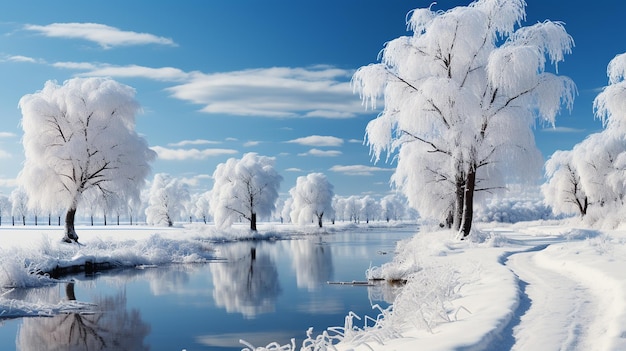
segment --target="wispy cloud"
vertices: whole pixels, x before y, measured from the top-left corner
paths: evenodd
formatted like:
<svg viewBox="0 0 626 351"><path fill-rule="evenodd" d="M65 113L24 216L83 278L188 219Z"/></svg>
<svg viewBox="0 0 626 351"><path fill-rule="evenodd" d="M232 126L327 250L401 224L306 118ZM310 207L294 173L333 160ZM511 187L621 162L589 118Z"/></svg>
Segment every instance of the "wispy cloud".
<svg viewBox="0 0 626 351"><path fill-rule="evenodd" d="M0 148L0 159L7 159L12 158L12 157L11 153L7 152L8 151L2 150Z"/></svg>
<svg viewBox="0 0 626 351"><path fill-rule="evenodd" d="M287 143L294 143L302 145L310 146L325 147L335 147L343 145L343 139L337 137L329 136L312 135L305 137L299 138L287 141Z"/></svg>
<svg viewBox="0 0 626 351"><path fill-rule="evenodd" d="M282 67L251 69L240 71L207 74L197 71L189 72L173 67L148 67L136 65L119 66L104 63L80 62L62 62L48 63L43 60L34 60L29 62L45 64L58 68L80 71L76 76L101 76L117 78L140 78L174 83L165 89L174 98L202 106L199 111L212 114L278 118L313 118L342 119L355 117L360 114L371 113L364 109L359 98L353 94L349 81L352 71L325 66L318 66L310 68L292 68Z"/></svg>
<svg viewBox="0 0 626 351"><path fill-rule="evenodd" d="M285 171L290 172L303 172L303 170L299 168L295 168L295 167L293 168L289 168L285 169Z"/></svg>
<svg viewBox="0 0 626 351"><path fill-rule="evenodd" d="M298 156L307 156L326 157L335 157L339 156L343 153L342 152L335 150L323 150L315 149L315 148L310 150L305 153L299 153Z"/></svg>
<svg viewBox="0 0 626 351"><path fill-rule="evenodd" d="M150 148L157 153L159 159L168 160L187 160L191 159L196 160L200 160L216 156L235 154L239 151L231 149L226 149L212 148L200 150L195 148L189 149L172 149L159 146L155 146Z"/></svg>
<svg viewBox="0 0 626 351"><path fill-rule="evenodd" d="M219 144L222 142L202 139L197 139L195 140L184 140L179 142L173 143L169 143L168 146L173 147L183 147L193 145L208 145Z"/></svg>
<svg viewBox="0 0 626 351"><path fill-rule="evenodd" d="M580 133L585 132L585 129L574 128L568 127L551 127L547 128L543 128L541 131L543 132L554 133Z"/></svg>
<svg viewBox="0 0 626 351"><path fill-rule="evenodd" d="M154 68L135 65L119 66L104 64L99 64L80 62L57 62L52 64L52 67L85 71L76 75L81 76L86 76L91 77L95 76L129 78L142 78L160 81L173 82L177 82L184 81L188 78L189 74L179 69L171 67L166 67Z"/></svg>
<svg viewBox="0 0 626 351"><path fill-rule="evenodd" d="M361 139L349 139L348 142L351 143L361 143L359 144L363 143L363 140Z"/></svg>
<svg viewBox="0 0 626 351"><path fill-rule="evenodd" d="M257 146L262 142L258 141L248 141L243 144L244 147L252 147Z"/></svg>
<svg viewBox="0 0 626 351"><path fill-rule="evenodd" d="M82 39L94 42L101 46L102 48L107 49L117 46L130 46L152 44L174 46L178 45L172 39L158 36L147 33L142 33L131 31L124 31L117 28L106 25L95 23L54 23L47 25L34 25L30 24L23 27L25 30L37 32L45 36L50 37L74 39Z"/></svg>
<svg viewBox="0 0 626 351"><path fill-rule="evenodd" d="M10 56L5 59L6 61L17 62L22 62L35 63L38 61L37 60L31 57L24 56L20 55L13 55L15 56Z"/></svg>
<svg viewBox="0 0 626 351"><path fill-rule="evenodd" d="M238 71L208 74L195 72L185 83L168 88L169 92L176 98L203 106L200 111L212 114L224 114L259 117L289 118L298 117L341 118L350 118L365 112L360 101L354 94L349 83L351 71L325 66L308 68L294 68L282 67L251 69Z"/></svg>
<svg viewBox="0 0 626 351"><path fill-rule="evenodd" d="M0 138L12 138L18 136L14 133L10 132L0 132Z"/></svg>
<svg viewBox="0 0 626 351"><path fill-rule="evenodd" d="M376 167L371 166L359 165L335 165L328 170L335 172L342 173L348 175L366 176L370 176L374 174L374 172L380 172L393 171L393 169Z"/></svg>

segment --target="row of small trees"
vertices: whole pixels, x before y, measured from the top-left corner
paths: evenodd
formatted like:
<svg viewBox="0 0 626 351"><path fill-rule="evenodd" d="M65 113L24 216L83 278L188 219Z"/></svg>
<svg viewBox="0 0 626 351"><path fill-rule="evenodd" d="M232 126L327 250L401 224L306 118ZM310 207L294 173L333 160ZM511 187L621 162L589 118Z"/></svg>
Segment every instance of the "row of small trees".
<svg viewBox="0 0 626 351"><path fill-rule="evenodd" d="M150 187L144 190L141 196L142 201L130 203L84 200L83 217L94 223L94 217L104 218L104 225L107 225L107 218L114 217L113 223L120 225L120 217L132 224L141 221L153 225L172 226L175 222L194 221L211 222L215 214L228 211L232 212L233 221L248 220L253 217L277 220L304 225L313 223L322 228L324 220L331 222L339 221L368 222L372 220L401 220L407 217L407 206L404 197L396 194L383 197L380 201L368 195L343 197L334 194L332 185L323 173L312 173L298 178L296 184L289 192L290 196L286 200L276 199L278 194L273 192L267 200L256 202L253 208L256 216L241 215L241 210L231 210L250 203L249 199L237 205L234 197L227 202L220 202L221 193L213 190L197 194L190 194L188 187L182 180L163 173L155 175ZM25 225L27 217L33 217L36 225L39 219L46 216L50 225L53 217L56 224L62 213L61 209L51 212L45 212L37 208L29 208L27 194L23 189L17 188L8 196L0 195L0 225L3 217L10 215L20 223ZM239 162L251 162L265 159L250 153L244 156L245 161L233 159L221 167ZM245 192L253 182L248 182L240 191ZM263 191L260 189L250 195L255 196ZM275 188L280 184L276 183L270 186ZM231 181L235 178L231 175Z"/></svg>

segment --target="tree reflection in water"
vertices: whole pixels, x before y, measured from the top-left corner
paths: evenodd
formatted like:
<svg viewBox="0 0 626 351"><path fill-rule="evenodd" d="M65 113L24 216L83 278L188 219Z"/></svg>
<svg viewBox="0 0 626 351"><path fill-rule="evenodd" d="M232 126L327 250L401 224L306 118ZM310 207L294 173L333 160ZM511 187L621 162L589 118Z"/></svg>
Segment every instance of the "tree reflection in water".
<svg viewBox="0 0 626 351"><path fill-rule="evenodd" d="M138 310L126 311L126 295L123 290L114 296L98 297L94 300L97 311L87 314L71 313L48 317L25 318L19 330L16 342L19 350L83 350L87 351L96 350L149 350L148 346L144 345L144 340L150 331L150 326L143 321ZM74 283L68 283L65 288L66 298L70 300L75 300Z"/></svg>
<svg viewBox="0 0 626 351"><path fill-rule="evenodd" d="M241 242L220 246L220 252L227 262L210 265L214 286L213 297L217 306L226 308L228 313L241 313L246 318L254 318L259 314L273 312L276 299L281 292L276 265L268 253L268 243L257 243L253 245L247 242Z"/></svg>
<svg viewBox="0 0 626 351"><path fill-rule="evenodd" d="M310 291L319 289L320 285L332 280L333 272L333 264L330 246L326 243L323 243L321 237L310 238L312 239L294 240L290 241L290 251L293 256L293 266L296 273L297 285L300 288L306 288Z"/></svg>

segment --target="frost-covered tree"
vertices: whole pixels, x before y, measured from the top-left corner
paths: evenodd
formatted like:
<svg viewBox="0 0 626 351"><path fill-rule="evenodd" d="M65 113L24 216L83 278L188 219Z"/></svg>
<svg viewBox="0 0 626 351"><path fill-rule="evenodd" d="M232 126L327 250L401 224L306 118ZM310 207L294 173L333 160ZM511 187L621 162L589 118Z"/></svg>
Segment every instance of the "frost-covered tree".
<svg viewBox="0 0 626 351"><path fill-rule="evenodd" d="M546 163L546 173L548 180L542 187L542 191L556 213L572 213L575 209L588 223L610 227L614 227L623 221L626 211L626 134L626 80L626 54L620 54L610 61L607 70L609 85L594 99L594 111L597 118L601 119L605 128L601 132L590 135L570 151L556 151Z"/></svg>
<svg viewBox="0 0 626 351"><path fill-rule="evenodd" d="M310 223L315 219L320 228L323 226L322 221L325 214L327 218L333 216L332 200L334 195L333 186L324 174L320 173L312 173L305 176L298 177L296 181L296 186L292 188L289 192L293 201L290 216L292 222L302 225Z"/></svg>
<svg viewBox="0 0 626 351"><path fill-rule="evenodd" d="M174 178L167 174L163 173L159 173L155 175L150 188L148 206L145 211L147 223L151 225L162 225L171 227L176 219L181 217L185 210L185 204L190 197L187 185L183 183L180 179Z"/></svg>
<svg viewBox="0 0 626 351"><path fill-rule="evenodd" d="M3 216L7 215L10 213L11 207L11 202L7 196L5 195L0 195L0 225L2 224L2 220Z"/></svg>
<svg viewBox="0 0 626 351"><path fill-rule="evenodd" d="M460 6L447 11L417 9L411 12L407 23L413 35L400 37L387 43L380 56L382 62L362 67L353 75L353 85L366 104L375 109L378 97L384 97L384 110L366 127L366 140L376 161L385 153L389 155L397 153L397 167L391 182L406 195L411 206L418 210L423 217L444 221L449 217L451 225L464 236L470 235L473 214L475 192L504 188L503 170L509 170L521 177L539 175L541 156L535 145L532 128L537 118L549 124L554 124L556 116L563 104L571 109L576 87L570 79L547 71L550 63L556 67L572 49L573 41L561 23L548 21L522 27L526 4L524 0L477 0L466 6Z"/></svg>
<svg viewBox="0 0 626 351"><path fill-rule="evenodd" d="M49 80L41 91L23 96L18 103L22 113L23 143L26 161L18 179L28 193L30 200L47 210L62 206L66 209L64 241L70 242L79 240L74 228L74 219L82 198L90 192L105 197L114 194L127 198L137 197L150 171L149 163L157 154L149 148L147 142L135 132L135 115L139 109L134 89L110 79L98 78L73 78L60 86Z"/></svg>
<svg viewBox="0 0 626 351"><path fill-rule="evenodd" d="M352 195L345 199L345 209L347 216L349 216L351 222L358 223L360 219L361 207L361 200L357 195Z"/></svg>
<svg viewBox="0 0 626 351"><path fill-rule="evenodd" d="M28 213L28 203L29 201L27 193L22 187L18 187L11 192L10 197L12 206L11 213L12 211L12 216L17 217L21 220L23 225L27 224L26 223L26 217Z"/></svg>
<svg viewBox="0 0 626 351"><path fill-rule="evenodd" d="M388 223L391 219L395 221L403 218L406 211L406 199L400 194L396 194L387 195L381 199L380 204L384 218Z"/></svg>
<svg viewBox="0 0 626 351"><path fill-rule="evenodd" d="M589 200L582 186L581 180L573 161L571 151L556 151L546 163L546 176L548 180L542 187L542 192L544 195L546 203L551 206L555 214L568 214L576 211L581 217L585 215L589 204Z"/></svg>
<svg viewBox="0 0 626 351"><path fill-rule="evenodd" d="M194 214L197 218L201 218L205 224L210 220L210 199L211 195L210 191L206 191L199 195L195 201Z"/></svg>
<svg viewBox="0 0 626 351"><path fill-rule="evenodd" d="M247 153L240 159L230 158L224 163L219 164L213 174L214 183L210 205L216 225L220 228L229 227L236 219L243 218L249 221L251 231L257 231L257 216L265 217L270 216L274 209L275 203L278 197L278 191L282 178L274 168L274 157L260 156L255 153Z"/></svg>
<svg viewBox="0 0 626 351"><path fill-rule="evenodd" d="M367 195L360 199L360 212L361 218L365 219L367 224L371 220L376 219L377 215L381 213L382 209L376 199L368 195Z"/></svg>

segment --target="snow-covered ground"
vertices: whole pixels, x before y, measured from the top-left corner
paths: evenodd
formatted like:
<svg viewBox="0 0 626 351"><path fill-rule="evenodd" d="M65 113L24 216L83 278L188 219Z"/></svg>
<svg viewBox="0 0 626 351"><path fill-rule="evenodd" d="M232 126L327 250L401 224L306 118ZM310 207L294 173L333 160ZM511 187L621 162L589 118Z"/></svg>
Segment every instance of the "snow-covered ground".
<svg viewBox="0 0 626 351"><path fill-rule="evenodd" d="M459 241L448 231L423 231L399 245L392 262L367 272L371 278L408 279L391 310L372 309L372 319L348 314L341 328L331 328L324 333L312 332L304 345L309 350L323 350L330 341L340 350L626 350L626 260L626 229L604 231L581 229L577 220L526 222L511 224L476 224L477 230L469 241ZM31 273L61 266L80 265L87 261L112 262L120 266L155 265L182 262L203 262L215 258L209 240L249 239L250 234L244 226L238 226L226 233L216 231L213 226L192 225L172 229L141 226L77 227L82 246L61 243L62 231L59 227L0 227L0 283L4 288L36 286L53 282L48 276ZM91 305L75 301L61 302L56 305L30 304L0 297L0 314L5 317L57 314L72 311L89 310ZM300 227L262 224L258 229L263 237L282 237ZM275 345L246 345L259 351L300 349L302 345ZM350 225L343 224L327 230L350 230ZM312 233L318 229L307 227Z"/></svg>

